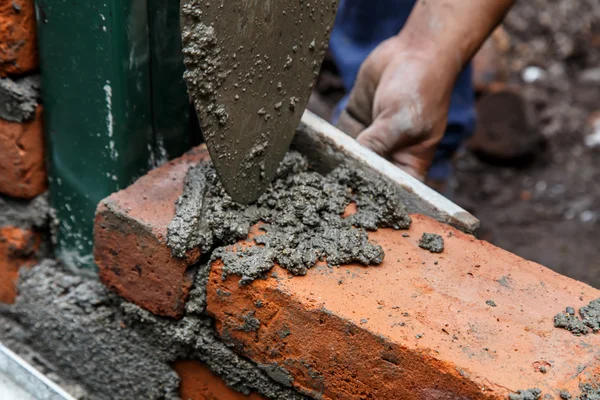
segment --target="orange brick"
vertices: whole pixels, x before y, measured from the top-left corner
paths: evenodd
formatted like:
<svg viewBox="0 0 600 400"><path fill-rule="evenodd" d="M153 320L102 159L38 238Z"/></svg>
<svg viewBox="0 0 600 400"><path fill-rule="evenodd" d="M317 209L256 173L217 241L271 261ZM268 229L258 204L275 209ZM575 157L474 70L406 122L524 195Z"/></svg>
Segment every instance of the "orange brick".
<svg viewBox="0 0 600 400"><path fill-rule="evenodd" d="M44 154L44 141L42 117L43 111L40 105L36 111L34 120L24 123L9 122L0 119L0 176L0 193L13 197L30 199L44 192L47 187L47 177Z"/></svg>
<svg viewBox="0 0 600 400"><path fill-rule="evenodd" d="M401 232L385 229L371 234L371 240L378 242L387 252L382 266L366 268L356 265L331 268L323 264L310 271L305 277L292 277L283 269L275 267L275 276L241 287L233 275L222 281L222 262L214 262L208 285L208 310L215 318L221 337L241 354L260 364L269 365L293 377L293 386L303 393L325 399L507 399L509 392L537 387L552 398L559 399L559 390L566 389L575 394L580 382L598 381L600 335L577 337L553 326L553 316L568 306L579 307L600 296L600 291L560 275L426 217L415 215L408 239ZM446 242L444 254L433 254L419 248L418 241L424 232L442 234ZM261 322L256 332L242 329L249 313ZM547 374L539 371L542 365L548 366Z"/></svg>
<svg viewBox="0 0 600 400"><path fill-rule="evenodd" d="M266 400L266 398L258 394L254 393L247 396L241 393L235 391L227 386L222 379L213 373L204 365L197 361L179 361L174 364L174 369L178 374L181 379L180 390L180 397L184 400Z"/></svg>
<svg viewBox="0 0 600 400"><path fill-rule="evenodd" d="M99 268L101 280L110 288L126 299L158 315L178 318L183 315L185 303L194 278L195 272L192 266L199 258L199 252L193 252L184 259L173 258L167 243L167 228L175 214L175 203L183 191L183 181L189 167L209 157L208 151L202 146L184 156L150 172L128 188L112 195L100 203L96 213L94 233L94 249L95 261Z"/></svg>
<svg viewBox="0 0 600 400"><path fill-rule="evenodd" d="M22 74L34 70L38 68L38 60L36 26L34 0L5 0L0 3L0 77L4 77L10 74Z"/></svg>
<svg viewBox="0 0 600 400"><path fill-rule="evenodd" d="M41 240L40 236L32 231L22 229L14 227L2 227L0 230L0 302L10 304L14 303L17 293L17 287L18 274L20 267L27 266L33 266L37 260L36 256L36 252L39 247Z"/></svg>

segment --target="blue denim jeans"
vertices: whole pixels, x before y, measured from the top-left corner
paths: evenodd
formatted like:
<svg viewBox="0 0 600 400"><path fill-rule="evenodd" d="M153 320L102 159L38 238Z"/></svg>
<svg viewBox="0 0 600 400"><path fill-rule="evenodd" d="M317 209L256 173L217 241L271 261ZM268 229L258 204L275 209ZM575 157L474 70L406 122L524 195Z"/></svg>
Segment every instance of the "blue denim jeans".
<svg viewBox="0 0 600 400"><path fill-rule="evenodd" d="M330 50L337 65L346 89L349 93L354 85L360 66L370 53L382 42L400 32L408 18L416 0L341 0L337 18L330 42ZM452 95L448 118L448 127L435 156L434 162L429 174L430 179L441 180L450 177L452 170L451 158L455 152L465 140L472 135L475 125L475 100L472 79L472 69L470 65L463 70L458 79ZM339 104L334 115L336 121L348 100L347 96Z"/></svg>

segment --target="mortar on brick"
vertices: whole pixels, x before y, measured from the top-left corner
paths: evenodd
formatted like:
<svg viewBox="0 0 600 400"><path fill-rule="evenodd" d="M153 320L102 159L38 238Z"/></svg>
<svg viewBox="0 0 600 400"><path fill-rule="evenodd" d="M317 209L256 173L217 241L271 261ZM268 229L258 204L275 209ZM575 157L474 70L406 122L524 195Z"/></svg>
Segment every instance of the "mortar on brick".
<svg viewBox="0 0 600 400"><path fill-rule="evenodd" d="M31 200L22 200L0 195L0 227L5 226L12 226L24 229L30 229L34 228L41 229L46 227L50 212L50 208L47 197L45 194L37 197Z"/></svg>
<svg viewBox="0 0 600 400"><path fill-rule="evenodd" d="M213 254L213 259L222 258L224 263L224 275L239 275L242 285L265 276L276 263L295 275L303 275L318 262L326 259L330 266L358 262L364 265L379 265L384 259L384 249L368 241L367 230L376 230L381 227L392 227L396 229L408 229L411 221L400 199L399 189L371 173L352 167L342 166L325 175L312 171L305 157L296 152L289 152L279 168L275 180L255 204L245 206L234 202L225 192L211 164L202 163L190 168L185 179L184 192L177 202L177 212L168 229L168 243L175 256L182 257L188 252L199 246L203 254ZM262 246L244 248L240 245L236 253L227 252L221 247L212 252L215 247L232 244L248 236L253 225L260 222L259 230L252 240ZM358 212L344 219L343 213L352 202L356 204Z"/></svg>
<svg viewBox="0 0 600 400"><path fill-rule="evenodd" d="M540 389L535 388L533 389L523 390L517 391L519 392L515 394L511 394L509 397L510 400L536 400L541 399L541 395L542 393Z"/></svg>
<svg viewBox="0 0 600 400"><path fill-rule="evenodd" d="M590 302L587 306L581 307L579 311L581 318L576 316L572 307L567 307L566 312L560 313L555 316L554 321L555 327L565 329L572 332L576 336L591 334L592 332L596 333L600 331L600 299L597 299Z"/></svg>
<svg viewBox="0 0 600 400"><path fill-rule="evenodd" d="M444 250L444 240L440 235L428 233L424 233L422 237L419 242L419 247L420 247L433 253L442 253Z"/></svg>
<svg viewBox="0 0 600 400"><path fill-rule="evenodd" d="M0 79L0 118L8 121L22 123L33 119L40 95L41 82L39 76L29 76L15 79L7 78Z"/></svg>
<svg viewBox="0 0 600 400"><path fill-rule="evenodd" d="M47 235L47 218L49 206L46 197L42 195L30 201L26 200L11 199L0 195L0 303L13 303L17 293L18 270L23 267L30 267L49 254L50 248Z"/></svg>
<svg viewBox="0 0 600 400"><path fill-rule="evenodd" d="M97 280L71 274L52 261L47 260L30 270L23 271L19 287L20 294L15 305L8 310L0 307L0 313L17 320L34 340L32 344L36 350L53 361L64 379L81 383L89 393L89 399L178 399L179 378L170 366L177 360L197 360L202 362L234 389L245 394L256 392L273 399L300 400L305 397L271 379L270 372L239 356L219 339L213 327L214 321L204 314L205 306L206 266L201 266L196 281L196 289L191 292L185 317L178 321L158 317L112 294ZM0 340L6 340L10 333L0 329ZM24 340L14 336L7 339L14 343Z"/></svg>

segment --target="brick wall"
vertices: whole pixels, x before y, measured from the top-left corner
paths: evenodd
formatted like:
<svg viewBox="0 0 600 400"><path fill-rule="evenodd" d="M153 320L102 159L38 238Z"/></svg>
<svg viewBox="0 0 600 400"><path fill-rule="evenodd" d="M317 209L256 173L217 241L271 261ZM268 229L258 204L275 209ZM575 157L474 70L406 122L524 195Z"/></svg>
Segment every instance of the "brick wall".
<svg viewBox="0 0 600 400"><path fill-rule="evenodd" d="M205 365L195 360L183 360L175 363L174 369L178 374L181 380L180 387L180 395L183 400L266 400L266 398L258 394L254 393L247 395L237 392L230 388L215 374Z"/></svg>
<svg viewBox="0 0 600 400"><path fill-rule="evenodd" d="M576 393L580 382L598 382L600 336L575 337L569 332L554 328L553 317L567 306L579 307L600 296L600 291L557 274L542 266L527 261L424 216L414 215L410 231L379 230L369 236L386 250L386 260L380 267L370 268L353 265L332 268L323 263L303 277L293 277L277 266L268 279L241 286L238 277L223 278L220 259L213 262L207 286L207 308L223 341L239 354L256 363L280 384L291 386L304 395L325 399L506 399L511 392L532 388L541 388L547 399L559 399L561 389ZM179 319L183 314L198 253L183 259L172 259L166 243L166 229L175 212L174 201L182 192L184 176L189 165L207 157L206 149L200 147L190 154L155 170L128 188L107 198L98 207L95 229L95 256L103 281L123 297L158 315ZM187 360L176 368L183 379L182 391L191 399L214 398L204 394L207 371ZM417 243L424 232L441 234L446 240L446 250L441 254L432 254L420 248ZM243 329L250 314L256 329Z"/></svg>
<svg viewBox="0 0 600 400"><path fill-rule="evenodd" d="M18 270L21 266L29 266L37 261L42 239L43 224L34 219L24 221L23 216L38 214L30 209L44 203L34 200L47 190L47 178L44 154L44 142L42 120L43 111L40 102L40 85L38 71L38 60L34 0L12 0L1 2L0 7L0 211L0 292L0 302L13 302L16 294L15 286ZM22 216L18 216L15 210L23 211Z"/></svg>

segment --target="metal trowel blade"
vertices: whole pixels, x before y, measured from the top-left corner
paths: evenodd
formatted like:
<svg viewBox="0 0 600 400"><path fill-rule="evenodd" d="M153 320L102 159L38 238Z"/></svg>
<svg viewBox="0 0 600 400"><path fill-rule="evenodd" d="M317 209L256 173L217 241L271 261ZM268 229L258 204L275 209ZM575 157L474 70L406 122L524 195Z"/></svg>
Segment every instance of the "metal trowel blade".
<svg viewBox="0 0 600 400"><path fill-rule="evenodd" d="M301 0L182 0L181 16L183 51L187 71L185 77L191 98L195 106L212 160L223 185L228 193L235 201L246 204L255 201L265 190L276 174L277 169L289 147L309 99L314 82L326 52L338 5L338 0L314 0L309 2Z"/></svg>

